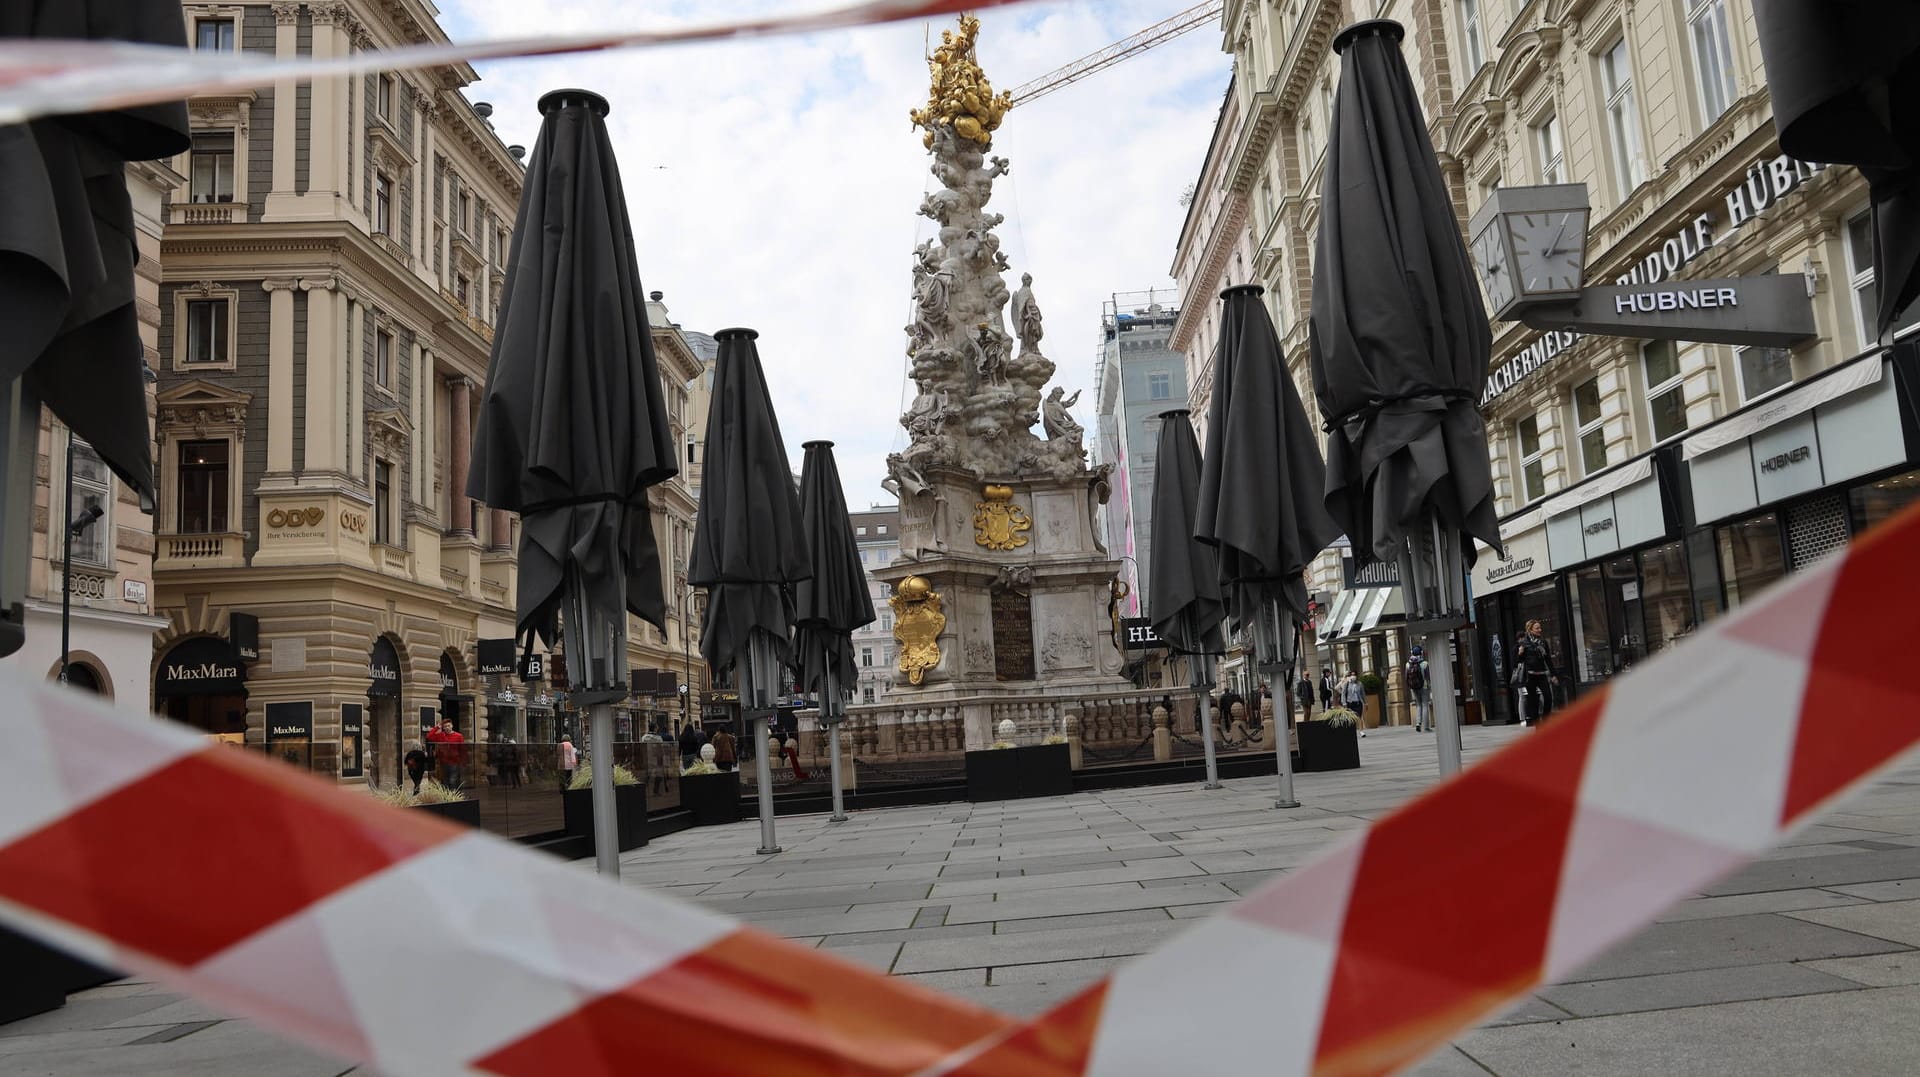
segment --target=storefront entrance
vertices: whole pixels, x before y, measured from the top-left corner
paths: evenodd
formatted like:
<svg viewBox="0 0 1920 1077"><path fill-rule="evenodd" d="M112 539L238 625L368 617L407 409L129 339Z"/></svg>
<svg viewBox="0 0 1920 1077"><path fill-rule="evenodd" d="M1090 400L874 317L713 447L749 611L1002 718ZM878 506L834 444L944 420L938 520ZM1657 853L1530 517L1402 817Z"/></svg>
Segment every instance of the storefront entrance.
<svg viewBox="0 0 1920 1077"><path fill-rule="evenodd" d="M185 639L173 645L157 665L154 684L155 708L170 719L193 727L216 738L243 744L247 729L247 694L245 686L245 667L229 641L210 635Z"/></svg>
<svg viewBox="0 0 1920 1077"><path fill-rule="evenodd" d="M364 769L370 781L378 788L399 781L400 767L406 751L401 708L400 661L394 643L382 636L375 641L370 651L368 666L369 682L366 727Z"/></svg>

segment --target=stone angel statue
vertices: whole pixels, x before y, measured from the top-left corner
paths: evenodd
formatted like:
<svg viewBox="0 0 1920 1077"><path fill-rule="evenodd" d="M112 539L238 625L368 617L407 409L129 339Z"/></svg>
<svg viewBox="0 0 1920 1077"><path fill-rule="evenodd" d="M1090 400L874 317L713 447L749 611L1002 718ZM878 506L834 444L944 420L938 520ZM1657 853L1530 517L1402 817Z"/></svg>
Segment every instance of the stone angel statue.
<svg viewBox="0 0 1920 1077"><path fill-rule="evenodd" d="M1031 289L1032 277L1030 273L1022 273L1022 286L1012 296L1012 309L1022 353L1038 351L1039 342L1043 336L1043 316Z"/></svg>
<svg viewBox="0 0 1920 1077"><path fill-rule="evenodd" d="M1068 409L1077 402L1081 394L1078 390L1070 397L1066 396L1062 387L1056 386L1043 403L1042 410L1043 427L1048 440L1071 440L1077 442L1083 438L1084 430L1071 416Z"/></svg>

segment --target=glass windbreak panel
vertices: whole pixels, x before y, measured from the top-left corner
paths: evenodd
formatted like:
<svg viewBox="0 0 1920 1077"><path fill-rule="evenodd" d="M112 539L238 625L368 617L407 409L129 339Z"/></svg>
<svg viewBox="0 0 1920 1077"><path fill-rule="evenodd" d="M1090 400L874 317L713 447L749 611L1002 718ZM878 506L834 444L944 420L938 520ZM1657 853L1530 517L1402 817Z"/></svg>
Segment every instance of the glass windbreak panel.
<svg viewBox="0 0 1920 1077"><path fill-rule="evenodd" d="M1676 541L1643 552L1640 556L1640 605L1645 628L1645 655L1656 654L1693 630L1691 586L1684 543Z"/></svg>
<svg viewBox="0 0 1920 1077"><path fill-rule="evenodd" d="M1572 642L1577 678L1581 683L1592 683L1605 679L1612 671L1614 662L1607 616L1607 584L1598 565L1572 573L1570 580L1570 600L1572 619Z"/></svg>
<svg viewBox="0 0 1920 1077"><path fill-rule="evenodd" d="M1850 493L1853 517L1859 530L1864 531L1883 522L1920 498L1920 471L1912 471L1858 487Z"/></svg>
<svg viewBox="0 0 1920 1077"><path fill-rule="evenodd" d="M1604 565L1607 584L1608 622L1613 634L1613 664L1611 672L1617 674L1629 669L1645 655L1645 637L1641 588L1634 557L1628 556L1611 560Z"/></svg>
<svg viewBox="0 0 1920 1077"><path fill-rule="evenodd" d="M1769 513L1716 528L1719 565L1728 608L1732 609L1751 599L1768 585L1786 574L1786 558L1776 514Z"/></svg>

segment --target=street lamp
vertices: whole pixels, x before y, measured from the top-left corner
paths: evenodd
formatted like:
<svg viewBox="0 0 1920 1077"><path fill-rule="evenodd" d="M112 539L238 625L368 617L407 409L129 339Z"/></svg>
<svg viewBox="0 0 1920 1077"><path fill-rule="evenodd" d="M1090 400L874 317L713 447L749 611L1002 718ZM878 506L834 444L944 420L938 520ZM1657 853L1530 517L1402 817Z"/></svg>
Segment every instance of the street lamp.
<svg viewBox="0 0 1920 1077"><path fill-rule="evenodd" d="M73 540L82 534L104 515L104 510L99 504L92 504L73 515L66 530L64 541L62 583L61 660L59 682L65 684L69 682L70 651L71 579ZM65 504L71 509L74 493L73 471L75 457L73 432L69 428L66 450Z"/></svg>

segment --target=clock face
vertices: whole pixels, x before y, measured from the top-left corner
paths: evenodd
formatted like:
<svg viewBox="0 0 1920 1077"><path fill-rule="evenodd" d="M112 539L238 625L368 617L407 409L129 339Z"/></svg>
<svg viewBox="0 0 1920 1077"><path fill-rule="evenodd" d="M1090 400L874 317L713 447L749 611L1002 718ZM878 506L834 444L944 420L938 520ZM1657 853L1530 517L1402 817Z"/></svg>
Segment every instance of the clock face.
<svg viewBox="0 0 1920 1077"><path fill-rule="evenodd" d="M1497 311L1513 298L1514 292L1511 267L1506 264L1504 248L1500 241L1497 225L1486 227L1474 241L1472 255L1491 309Z"/></svg>
<svg viewBox="0 0 1920 1077"><path fill-rule="evenodd" d="M1508 214L1504 218L1516 261L1513 284L1522 295L1573 292L1581 287L1584 270L1586 214L1564 211Z"/></svg>

